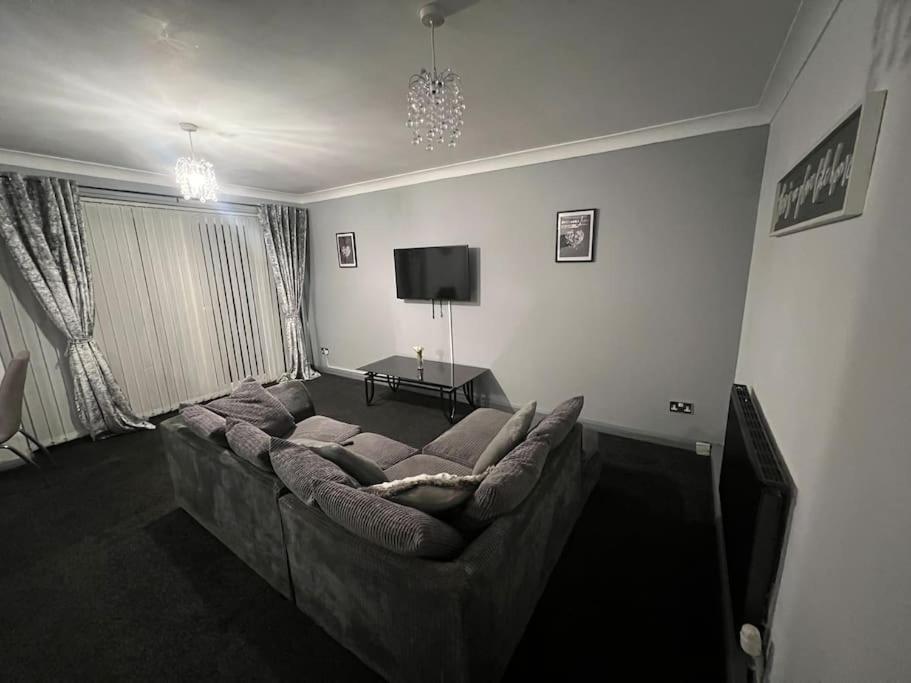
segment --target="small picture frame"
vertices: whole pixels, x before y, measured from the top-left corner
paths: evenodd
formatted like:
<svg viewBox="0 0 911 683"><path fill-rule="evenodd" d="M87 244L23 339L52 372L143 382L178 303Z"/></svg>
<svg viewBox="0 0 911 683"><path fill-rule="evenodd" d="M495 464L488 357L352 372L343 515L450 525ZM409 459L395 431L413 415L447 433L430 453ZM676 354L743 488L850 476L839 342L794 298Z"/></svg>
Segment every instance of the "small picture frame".
<svg viewBox="0 0 911 683"><path fill-rule="evenodd" d="M354 232L346 232L344 233L336 233L336 237L338 262L340 268L357 268L357 258L355 236Z"/></svg>
<svg viewBox="0 0 911 683"><path fill-rule="evenodd" d="M596 209L587 209L558 212L556 221L555 252L555 261L559 263L564 262L592 262L594 258L594 249L596 222Z"/></svg>

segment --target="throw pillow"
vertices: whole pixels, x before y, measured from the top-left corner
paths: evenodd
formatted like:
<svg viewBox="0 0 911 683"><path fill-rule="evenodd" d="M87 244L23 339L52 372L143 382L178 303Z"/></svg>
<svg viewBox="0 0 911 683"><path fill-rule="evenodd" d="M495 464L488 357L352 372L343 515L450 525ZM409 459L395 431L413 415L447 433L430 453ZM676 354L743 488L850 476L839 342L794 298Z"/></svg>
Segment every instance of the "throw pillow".
<svg viewBox="0 0 911 683"><path fill-rule="evenodd" d="M272 438L270 446L270 461L277 476L287 488L305 503L309 505L314 504L314 492L318 485L327 482L335 482L350 487L357 487L357 482L336 465L302 445L279 438Z"/></svg>
<svg viewBox="0 0 911 683"><path fill-rule="evenodd" d="M188 405L180 408L180 413L189 428L195 433L205 438L214 440L220 444L225 444L226 422L224 418L202 406L196 405Z"/></svg>
<svg viewBox="0 0 911 683"><path fill-rule="evenodd" d="M355 489L332 482L326 482L316 488L315 495L320 509L331 519L350 532L370 542L402 555L439 559L449 559L459 554L464 546L464 540L460 533L446 523L419 510L395 504L376 496L366 494L363 489ZM373 557L373 553L366 553L361 556L367 558Z"/></svg>
<svg viewBox="0 0 911 683"><path fill-rule="evenodd" d="M248 423L228 417L226 421L226 439L232 451L258 468L268 472L273 472L269 454L271 442L271 437L260 429Z"/></svg>
<svg viewBox="0 0 911 683"><path fill-rule="evenodd" d="M388 478L380 468L369 459L355 453L343 446L335 443L324 443L308 441L306 446L312 451L335 464L352 477L363 486L367 486L387 482Z"/></svg>
<svg viewBox="0 0 911 683"><path fill-rule="evenodd" d="M484 473L459 476L447 473L435 474L423 474L361 488L364 492L379 496L388 500L429 513L439 513L456 507L469 498L488 474Z"/></svg>
<svg viewBox="0 0 911 683"><path fill-rule="evenodd" d="M552 449L564 441L577 421L582 409L584 401L584 396L577 396L561 403L530 432L529 437L545 441Z"/></svg>
<svg viewBox="0 0 911 683"><path fill-rule="evenodd" d="M539 480L550 450L545 441L529 438L514 449L495 466L473 494L462 512L462 517L472 525L483 525L511 511L520 505L530 493Z"/></svg>
<svg viewBox="0 0 911 683"><path fill-rule="evenodd" d="M520 408L503 426L480 455L473 468L473 473L478 474L497 464L503 457L525 439L536 411L536 401L531 401Z"/></svg>
<svg viewBox="0 0 911 683"><path fill-rule="evenodd" d="M211 401L206 406L209 410L224 417L231 417L259 428L271 436L280 437L288 434L295 428L294 418L281 402L252 378L247 378L238 386L230 396Z"/></svg>

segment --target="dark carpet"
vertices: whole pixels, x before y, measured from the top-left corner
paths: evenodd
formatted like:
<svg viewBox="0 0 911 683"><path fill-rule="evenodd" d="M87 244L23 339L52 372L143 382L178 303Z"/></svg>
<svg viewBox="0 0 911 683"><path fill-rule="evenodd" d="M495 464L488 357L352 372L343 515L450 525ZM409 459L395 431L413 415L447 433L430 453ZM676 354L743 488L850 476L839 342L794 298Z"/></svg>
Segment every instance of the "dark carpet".
<svg viewBox="0 0 911 683"><path fill-rule="evenodd" d="M176 506L157 432L142 432L95 443L82 440L52 449L57 466L45 469L45 479L29 467L0 473L0 675L5 680L178 680L207 678L250 680L371 681L378 677L328 636ZM596 440L605 463L603 474L514 656L506 679L519 681L533 678L722 681L724 668L708 460L689 452L603 435ZM361 383L327 375L308 384L320 412L419 447L449 427L435 399L408 393L377 393L377 404L365 407Z"/></svg>

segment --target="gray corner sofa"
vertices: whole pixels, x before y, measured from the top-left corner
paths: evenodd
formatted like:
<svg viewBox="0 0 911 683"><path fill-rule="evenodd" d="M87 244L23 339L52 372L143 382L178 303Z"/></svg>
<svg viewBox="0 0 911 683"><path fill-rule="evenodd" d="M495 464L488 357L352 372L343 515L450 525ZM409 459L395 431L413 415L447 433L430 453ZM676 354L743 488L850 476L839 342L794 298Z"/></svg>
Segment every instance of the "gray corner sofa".
<svg viewBox="0 0 911 683"><path fill-rule="evenodd" d="M599 474L600 460L582 449L582 428L577 423L563 430L564 438L552 445L528 495L517 506L483 526L461 525L457 516L446 520L465 541L453 558L434 559L395 552L354 527L346 528L313 501L308 503L289 491L276 475L240 457L227 447L193 432L179 415L162 423L161 428L178 504L359 659L390 681L499 681ZM375 461L389 476L409 476L417 472L462 474L511 415L489 409L478 409L420 451L377 434L359 433L345 440L350 449ZM268 389L290 410L304 437L316 414L303 382L289 382Z"/></svg>

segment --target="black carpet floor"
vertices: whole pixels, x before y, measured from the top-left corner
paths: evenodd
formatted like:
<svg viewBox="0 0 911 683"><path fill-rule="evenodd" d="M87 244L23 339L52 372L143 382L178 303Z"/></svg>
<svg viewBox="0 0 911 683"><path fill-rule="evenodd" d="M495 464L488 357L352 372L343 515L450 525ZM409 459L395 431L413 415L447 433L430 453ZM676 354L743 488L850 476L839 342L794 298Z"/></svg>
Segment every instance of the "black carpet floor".
<svg viewBox="0 0 911 683"><path fill-rule="evenodd" d="M376 681L376 675L327 635L175 505L158 433L142 432L95 443L82 440L53 449L56 467L46 469L45 479L29 467L0 473L0 677L4 680L182 680L193 679L349 681ZM566 548L511 663L506 680L554 679L669 680L715 681L723 679L723 657L708 460L685 451L602 435L596 439L605 464L603 475ZM414 394L378 392L375 406L365 407L361 383L327 375L308 384L320 412L419 447L449 427L435 399Z"/></svg>

